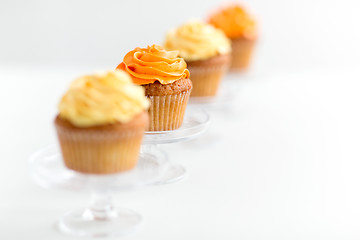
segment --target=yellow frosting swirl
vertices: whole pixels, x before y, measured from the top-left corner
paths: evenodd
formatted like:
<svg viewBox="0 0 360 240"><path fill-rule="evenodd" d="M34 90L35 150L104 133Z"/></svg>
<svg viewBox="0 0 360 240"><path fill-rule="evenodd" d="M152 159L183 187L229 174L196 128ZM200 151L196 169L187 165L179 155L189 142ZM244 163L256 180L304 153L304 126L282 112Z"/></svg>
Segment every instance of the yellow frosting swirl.
<svg viewBox="0 0 360 240"><path fill-rule="evenodd" d="M149 102L145 96L144 90L141 86L137 86L133 84L130 76L125 72L121 70L116 70L92 75L84 76L77 79L72 83L69 89L62 98L59 105L59 111L60 117L69 121L74 125L78 127L87 127L110 124L118 122L125 123L129 122L134 117L149 107Z"/></svg>
<svg viewBox="0 0 360 240"><path fill-rule="evenodd" d="M166 37L164 47L168 50L178 50L180 53L180 57L184 58L186 61L190 61L201 60L207 59L217 55L228 54L231 50L231 46L230 41L220 29L215 29L212 25L199 21L191 21L175 29L169 31Z"/></svg>

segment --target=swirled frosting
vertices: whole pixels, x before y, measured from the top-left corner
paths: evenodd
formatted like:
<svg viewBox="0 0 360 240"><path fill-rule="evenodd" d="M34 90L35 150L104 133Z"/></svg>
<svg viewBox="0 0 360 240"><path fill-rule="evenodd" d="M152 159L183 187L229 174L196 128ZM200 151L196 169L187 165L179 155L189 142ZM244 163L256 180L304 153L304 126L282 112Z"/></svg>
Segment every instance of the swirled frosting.
<svg viewBox="0 0 360 240"><path fill-rule="evenodd" d="M211 15L208 22L218 28L222 29L229 38L239 38L237 37L254 38L256 35L256 23L254 19L249 15L247 13L241 6L237 5L231 5L226 7Z"/></svg>
<svg viewBox="0 0 360 240"><path fill-rule="evenodd" d="M169 84L181 79L188 78L189 76L189 72L187 68L187 65L183 58L178 57L179 53L178 51L167 51L160 46L156 45L153 45L146 48L137 48L130 52L125 55L123 62L118 65L116 69L120 69L124 70L130 74L134 83L139 85L143 85L151 83L158 81L162 84Z"/></svg>
<svg viewBox="0 0 360 240"><path fill-rule="evenodd" d="M127 123L140 113L148 108L149 103L145 96L144 89L133 84L130 77L126 72L119 70L115 70L97 74L80 77L73 82L68 90L62 98L59 104L59 113L60 117L67 120L77 127L88 127L116 123L116 122Z"/></svg>
<svg viewBox="0 0 360 240"><path fill-rule="evenodd" d="M164 47L168 50L180 50L180 56L184 58L187 61L202 60L210 58L217 55L228 54L231 50L231 46L230 41L221 30L215 28L211 25L200 21L191 21L179 27L168 32L165 42Z"/></svg>

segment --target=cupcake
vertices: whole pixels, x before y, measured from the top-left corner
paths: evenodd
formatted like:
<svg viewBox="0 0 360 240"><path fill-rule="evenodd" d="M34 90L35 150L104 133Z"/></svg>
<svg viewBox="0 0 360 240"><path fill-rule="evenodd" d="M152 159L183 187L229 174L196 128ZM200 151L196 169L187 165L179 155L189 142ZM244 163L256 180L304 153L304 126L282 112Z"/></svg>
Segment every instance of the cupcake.
<svg viewBox="0 0 360 240"><path fill-rule="evenodd" d="M184 58L188 65L188 68L191 74L191 80L193 84L191 95L193 97L215 96L217 92L221 81L229 66L230 62L230 58L231 46L230 41L221 30L215 28L211 25L200 21L191 21L168 32L165 40L164 47L168 50L178 50L180 53L180 57Z"/></svg>
<svg viewBox="0 0 360 240"><path fill-rule="evenodd" d="M248 68L251 58L253 50L257 37L257 29L255 20L250 16L247 13L241 6L237 5L231 5L218 11L211 15L209 19L209 23L222 30L231 39L232 47L232 60L230 70L244 70Z"/></svg>
<svg viewBox="0 0 360 240"><path fill-rule="evenodd" d="M178 57L178 51L167 51L157 45L153 45L146 48L137 48L125 55L122 63L117 66L117 69L122 69L129 73L134 83L145 87L145 94L150 101L149 115L150 119L149 127L149 131L160 131L173 130L179 128L183 121L185 111L192 86L191 80L189 78L189 71L183 58Z"/></svg>
<svg viewBox="0 0 360 240"><path fill-rule="evenodd" d="M133 84L129 75L123 71L117 70L98 74L80 77L74 81L59 103L59 113L55 119L55 125L65 165L70 169L83 173L100 174L116 173L132 169L136 165L144 132L148 124L148 117L147 110L149 103L144 94L144 89Z"/></svg>

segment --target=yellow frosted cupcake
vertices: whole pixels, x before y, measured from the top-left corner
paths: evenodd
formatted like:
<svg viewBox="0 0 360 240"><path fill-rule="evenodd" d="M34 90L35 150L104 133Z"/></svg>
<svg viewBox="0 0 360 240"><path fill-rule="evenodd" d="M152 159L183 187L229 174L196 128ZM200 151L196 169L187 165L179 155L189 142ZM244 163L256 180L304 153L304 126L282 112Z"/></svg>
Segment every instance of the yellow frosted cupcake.
<svg viewBox="0 0 360 240"><path fill-rule="evenodd" d="M55 125L65 165L70 169L84 173L103 174L120 172L132 169L136 165L144 132L148 123L148 117L147 110L149 103L144 94L144 89L133 84L129 75L125 71L116 70L93 75L84 76L75 80L62 98L59 104L59 113L55 119Z"/></svg>
<svg viewBox="0 0 360 240"><path fill-rule="evenodd" d="M230 56L231 48L230 41L221 30L215 28L211 25L200 21L191 21L168 32L164 45L167 50L178 50L180 53L180 57L184 58L188 65L193 85L191 96L214 96L217 92L221 81L224 74L227 70L230 63Z"/></svg>
<svg viewBox="0 0 360 240"><path fill-rule="evenodd" d="M248 68L252 55L253 50L257 37L257 26L255 20L246 12L244 8L238 5L230 5L226 7L219 10L210 16L209 23L218 28L224 31L225 34L231 39L232 45L232 53L231 70L244 70Z"/></svg>

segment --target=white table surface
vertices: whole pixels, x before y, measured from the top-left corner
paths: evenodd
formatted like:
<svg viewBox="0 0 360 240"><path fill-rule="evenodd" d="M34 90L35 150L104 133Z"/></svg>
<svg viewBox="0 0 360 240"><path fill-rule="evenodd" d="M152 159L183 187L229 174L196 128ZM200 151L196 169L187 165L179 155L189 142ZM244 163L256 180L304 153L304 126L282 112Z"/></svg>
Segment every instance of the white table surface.
<svg viewBox="0 0 360 240"><path fill-rule="evenodd" d="M299 11L310 10L283 24L287 34L281 35L283 28L277 27L275 37L265 23L279 23L296 12L297 4L282 15L269 13L268 9L259 7L265 2L255 1L255 10L264 16L263 36L259 44L252 69L237 79L233 75L224 80L236 85L238 93L231 110L211 110L212 125L205 135L190 142L162 146L172 160L183 164L187 170L187 180L173 184L150 187L137 191L115 194L115 205L134 209L144 216L145 222L140 232L119 239L149 239L166 240L203 239L300 239L360 239L360 116L359 105L360 101L359 34L347 35L331 34L334 28L350 34L359 19L354 14L358 5L355 1L330 2L323 14L317 15L327 1L307 1ZM57 111L56 105L70 81L79 75L103 68L110 68L116 65L114 58L97 65L93 62L80 64L41 60L45 53L40 51L40 56L32 55L36 61L13 61L3 44L1 50L9 55L0 57L0 155L1 159L0 176L0 240L38 239L43 240L78 239L61 234L54 229L54 223L64 212L87 205L89 198L88 194L39 188L29 177L27 166L28 157L34 151L56 140L52 122ZM333 17L332 13L343 14L328 26L326 22ZM323 17L315 24L311 24L317 16ZM285 1L273 1L288 6ZM299 31L304 31L308 34L305 38ZM297 28L286 28L292 24Z"/></svg>

